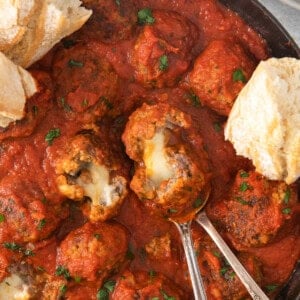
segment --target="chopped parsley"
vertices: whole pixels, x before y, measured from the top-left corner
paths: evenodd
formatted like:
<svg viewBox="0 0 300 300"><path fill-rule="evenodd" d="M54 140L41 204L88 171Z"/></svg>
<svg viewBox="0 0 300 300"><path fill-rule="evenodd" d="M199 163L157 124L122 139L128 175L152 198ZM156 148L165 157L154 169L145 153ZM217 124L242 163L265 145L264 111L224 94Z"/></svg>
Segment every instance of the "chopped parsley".
<svg viewBox="0 0 300 300"><path fill-rule="evenodd" d="M105 105L109 110L113 109L113 104L104 96L103 95L100 99Z"/></svg>
<svg viewBox="0 0 300 300"><path fill-rule="evenodd" d="M244 205L249 205L249 202L248 202L241 197L236 197L235 199L240 203Z"/></svg>
<svg viewBox="0 0 300 300"><path fill-rule="evenodd" d="M152 10L149 8L145 8L138 11L138 23L139 25L152 24L155 22L155 19L152 14Z"/></svg>
<svg viewBox="0 0 300 300"><path fill-rule="evenodd" d="M271 292L275 291L278 287L278 285L276 284L269 284L271 285L267 285L264 287L267 292Z"/></svg>
<svg viewBox="0 0 300 300"><path fill-rule="evenodd" d="M118 6L122 5L121 4L120 0L115 0L116 5Z"/></svg>
<svg viewBox="0 0 300 300"><path fill-rule="evenodd" d="M0 223L4 222L5 220L5 216L2 214L0 214Z"/></svg>
<svg viewBox="0 0 300 300"><path fill-rule="evenodd" d="M203 202L201 198L198 198L194 201L193 206L194 208L198 208L201 207L201 206Z"/></svg>
<svg viewBox="0 0 300 300"><path fill-rule="evenodd" d="M283 200L285 204L288 204L291 196L291 192L290 188L287 188L287 190L285 192Z"/></svg>
<svg viewBox="0 0 300 300"><path fill-rule="evenodd" d="M76 43L74 40L70 39L66 39L62 41L64 48L68 49L75 45Z"/></svg>
<svg viewBox="0 0 300 300"><path fill-rule="evenodd" d="M25 249L23 253L24 253L25 256L34 256L35 254L32 250L28 249Z"/></svg>
<svg viewBox="0 0 300 300"><path fill-rule="evenodd" d="M239 188L240 191L243 192L244 192L251 189L252 188L247 182L243 182L243 184L242 182Z"/></svg>
<svg viewBox="0 0 300 300"><path fill-rule="evenodd" d="M169 215L170 214L177 213L177 209L171 208L169 209L168 210Z"/></svg>
<svg viewBox="0 0 300 300"><path fill-rule="evenodd" d="M115 280L110 280L106 282L105 282L103 286L99 291L98 289L97 296L97 300L108 300L109 298L109 294L113 292L114 288L115 288L116 282Z"/></svg>
<svg viewBox="0 0 300 300"><path fill-rule="evenodd" d="M243 83L246 83L247 81L242 69L236 69L233 73L232 78L234 82L238 82L239 81Z"/></svg>
<svg viewBox="0 0 300 300"><path fill-rule="evenodd" d="M189 92L188 97L190 101L194 107L199 107L201 106L201 102L199 98L196 94L192 93L190 93Z"/></svg>
<svg viewBox="0 0 300 300"><path fill-rule="evenodd" d="M103 286L103 287L111 293L111 291L112 293L115 287L116 283L116 281L114 280L110 280L106 282L105 282Z"/></svg>
<svg viewBox="0 0 300 300"><path fill-rule="evenodd" d="M22 250L21 249L22 247L18 244L14 242L7 242L3 243L3 246L8 249L14 251Z"/></svg>
<svg viewBox="0 0 300 300"><path fill-rule="evenodd" d="M175 297L171 296L169 296L162 288L160 291L162 295L164 300L175 300Z"/></svg>
<svg viewBox="0 0 300 300"><path fill-rule="evenodd" d="M168 63L168 59L167 55L162 55L159 59L159 69L160 71L164 71L168 69L169 65Z"/></svg>
<svg viewBox="0 0 300 300"><path fill-rule="evenodd" d="M151 280L152 280L157 274L155 270L150 270L149 272L149 276Z"/></svg>
<svg viewBox="0 0 300 300"><path fill-rule="evenodd" d="M104 289L100 289L97 293L98 294L96 296L97 300L109 300L109 295L108 291Z"/></svg>
<svg viewBox="0 0 300 300"><path fill-rule="evenodd" d="M218 258L222 257L221 256L221 254L217 251L213 251L213 255Z"/></svg>
<svg viewBox="0 0 300 300"><path fill-rule="evenodd" d="M65 279L70 280L71 278L70 274L68 269L63 266L61 266L61 265L57 267L55 273L55 275L59 276L63 276Z"/></svg>
<svg viewBox="0 0 300 300"><path fill-rule="evenodd" d="M54 128L50 130L49 131L46 135L45 137L45 141L49 144L47 145L52 145L53 142L55 138L58 138L61 134L60 129L58 128Z"/></svg>
<svg viewBox="0 0 300 300"><path fill-rule="evenodd" d="M292 210L290 209L292 208L284 208L283 210L282 208L282 213L285 214L290 214Z"/></svg>
<svg viewBox="0 0 300 300"><path fill-rule="evenodd" d="M228 268L226 267L224 267L220 269L220 274L224 277L228 270Z"/></svg>
<svg viewBox="0 0 300 300"><path fill-rule="evenodd" d="M44 272L45 270L46 269L42 266L37 266L37 268L36 269L41 272Z"/></svg>
<svg viewBox="0 0 300 300"><path fill-rule="evenodd" d="M94 236L98 241L102 236L101 234L95 233Z"/></svg>
<svg viewBox="0 0 300 300"><path fill-rule="evenodd" d="M220 132L222 128L221 124L219 122L215 122L213 125L214 129L216 132Z"/></svg>
<svg viewBox="0 0 300 300"><path fill-rule="evenodd" d="M75 275L74 280L76 283L80 283L82 279L80 276L76 276Z"/></svg>
<svg viewBox="0 0 300 300"><path fill-rule="evenodd" d="M85 98L81 103L82 108L83 107L87 107L89 105L89 101Z"/></svg>
<svg viewBox="0 0 300 300"><path fill-rule="evenodd" d="M63 97L59 99L59 101L61 105L66 112L68 112L72 111L72 108L71 107L67 102L64 97Z"/></svg>
<svg viewBox="0 0 300 300"><path fill-rule="evenodd" d="M74 67L78 68L82 68L84 66L83 62L78 61L71 59L68 61L68 65L70 68L74 68Z"/></svg>
<svg viewBox="0 0 300 300"><path fill-rule="evenodd" d="M243 178L248 178L249 177L249 173L245 172L246 171L241 171L240 173L240 177Z"/></svg>
<svg viewBox="0 0 300 300"><path fill-rule="evenodd" d="M38 224L37 227L38 230L42 230L42 229L46 224L46 219L44 218L45 219L41 219Z"/></svg>
<svg viewBox="0 0 300 300"><path fill-rule="evenodd" d="M38 107L34 105L32 108L32 112L34 116L37 116L38 112Z"/></svg>
<svg viewBox="0 0 300 300"><path fill-rule="evenodd" d="M64 284L60 286L59 289L60 296L64 296L67 290L67 286Z"/></svg>
<svg viewBox="0 0 300 300"><path fill-rule="evenodd" d="M149 299L151 300L159 300L159 297L153 297L151 298Z"/></svg>

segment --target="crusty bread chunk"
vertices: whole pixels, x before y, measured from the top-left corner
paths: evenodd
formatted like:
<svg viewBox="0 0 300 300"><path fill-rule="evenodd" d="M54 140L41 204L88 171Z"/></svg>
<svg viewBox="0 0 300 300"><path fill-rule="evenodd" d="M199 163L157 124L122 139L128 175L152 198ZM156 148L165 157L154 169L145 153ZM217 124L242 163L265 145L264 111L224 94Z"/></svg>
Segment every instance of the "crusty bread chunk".
<svg viewBox="0 0 300 300"><path fill-rule="evenodd" d="M38 0L30 0L29 2L34 1L34 13L25 25L22 27L23 31L18 31L18 36L14 38L12 32L11 34L13 42L10 42L9 46L5 47L0 48L8 57L17 64L25 68L26 68L38 60L43 56L57 43L63 38L69 35L80 28L88 19L93 12L82 7L81 6L81 0L46 0L42 1ZM21 0L12 2L18 2L17 12L21 19L27 21L26 17L29 13L25 13L29 9L25 10L23 2L27 3L28 0ZM16 28L6 25L6 29L8 33ZM1 32L3 31L0 23L0 47L1 47ZM2 18L6 19L6 15L2 15Z"/></svg>
<svg viewBox="0 0 300 300"><path fill-rule="evenodd" d="M237 153L252 160L257 171L272 180L283 180L289 184L297 180L300 174L300 60L293 58L272 58L260 63L253 74L250 80L240 93L235 103L229 116L227 124L225 128L225 138L232 142Z"/></svg>
<svg viewBox="0 0 300 300"><path fill-rule="evenodd" d="M0 52L0 96L0 127L6 127L10 122L18 120L22 118L24 114L24 109L25 103L27 98L31 97L37 90L37 85L34 78L32 77L30 73L25 70L21 67L16 65L10 60L2 53Z"/></svg>

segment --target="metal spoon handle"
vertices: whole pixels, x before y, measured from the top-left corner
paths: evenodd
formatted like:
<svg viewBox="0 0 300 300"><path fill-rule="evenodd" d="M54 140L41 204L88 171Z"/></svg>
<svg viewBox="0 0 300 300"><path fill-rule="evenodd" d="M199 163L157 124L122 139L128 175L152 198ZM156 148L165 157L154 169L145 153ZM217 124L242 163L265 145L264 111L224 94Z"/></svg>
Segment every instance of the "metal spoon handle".
<svg viewBox="0 0 300 300"><path fill-rule="evenodd" d="M201 225L210 236L224 256L248 291L252 298L256 300L267 300L269 299L249 274L222 238L216 230L213 225L208 218L205 212L203 211L196 217L196 221Z"/></svg>
<svg viewBox="0 0 300 300"><path fill-rule="evenodd" d="M177 227L179 231L184 249L187 262L193 289L195 300L205 300L207 299L203 282L200 272L192 241L191 236L191 222L181 223L181 224L174 222Z"/></svg>

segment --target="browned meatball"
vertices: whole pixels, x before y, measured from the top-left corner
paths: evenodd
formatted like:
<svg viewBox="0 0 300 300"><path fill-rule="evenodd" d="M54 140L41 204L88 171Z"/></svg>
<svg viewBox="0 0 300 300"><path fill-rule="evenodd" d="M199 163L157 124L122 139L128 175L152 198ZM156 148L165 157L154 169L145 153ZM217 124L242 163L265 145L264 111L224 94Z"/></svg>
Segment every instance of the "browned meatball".
<svg viewBox="0 0 300 300"><path fill-rule="evenodd" d="M249 294L235 273L217 247L206 233L197 228L197 230L193 230L194 249L195 248L199 265L206 289L207 294L209 299L221 300L242 299ZM242 254L238 254L238 258L257 283L260 283L262 278L260 262L251 254L244 253Z"/></svg>
<svg viewBox="0 0 300 300"><path fill-rule="evenodd" d="M85 206L84 211L91 221L103 221L117 214L118 210L127 194L127 181L124 175L126 172L126 163L122 163L117 156L112 150L112 146L110 146L95 134L91 133L79 134L72 138L66 147L64 153L56 160L56 172L58 176L56 181L59 191L68 198L78 201L83 201L86 197L89 200Z"/></svg>
<svg viewBox="0 0 300 300"><path fill-rule="evenodd" d="M126 151L130 158L136 162L135 172L130 185L132 189L138 196L147 205L159 207L167 215L179 215L189 210L200 196L201 192L206 190L208 181L207 172L206 155L200 144L196 150L192 143L196 139L200 139L199 136L195 136L188 130L190 126L191 120L189 116L178 110L173 108L166 104L159 104L151 106L144 104L141 108L137 109L130 117L122 137L124 143L126 147Z"/></svg>
<svg viewBox="0 0 300 300"><path fill-rule="evenodd" d="M144 272L137 272L134 274L129 271L125 271L122 275L118 280L115 288L112 294L110 299L115 300L120 300L118 299L127 300L138 299L142 300L151 299L188 299L188 298L181 289L177 287L175 283L171 282L169 279L164 276L153 271L148 273Z"/></svg>
<svg viewBox="0 0 300 300"><path fill-rule="evenodd" d="M56 98L60 106L72 117L72 113L77 113L76 118L78 121L79 114L84 112L87 119L93 121L95 118L100 117L113 108L113 102L118 90L118 77L110 63L103 57L91 49L86 45L78 45L68 49L64 49L58 52L54 59L53 66L53 75L56 86Z"/></svg>
<svg viewBox="0 0 300 300"><path fill-rule="evenodd" d="M240 44L232 40L216 40L211 42L195 61L193 69L189 75L190 84L193 90L201 100L201 103L209 107L222 115L228 116L235 100L237 96L250 77L254 70L256 65L255 61Z"/></svg>
<svg viewBox="0 0 300 300"><path fill-rule="evenodd" d="M292 215L292 208L297 201L297 193L294 186L289 186L282 182L268 180L261 175L253 171L250 172L240 171L237 175L229 196L223 203L220 203L216 210L219 211L219 215L221 222L226 229L232 242L237 249L241 249L249 247L266 245L273 239L286 222Z"/></svg>
<svg viewBox="0 0 300 300"><path fill-rule="evenodd" d="M177 13L168 11L153 11L153 23L144 25L137 39L130 56L131 63L135 70L134 75L137 81L148 87L154 87L173 86L179 80L181 75L187 70L191 57L192 48L198 37L197 27L193 24Z"/></svg>
<svg viewBox="0 0 300 300"><path fill-rule="evenodd" d="M128 248L128 236L126 231L121 225L114 223L88 223L75 230L70 232L60 245L58 249L57 260L57 266L64 270L68 270L70 276L74 278L79 277L89 281L101 280L121 265L125 258L125 255Z"/></svg>

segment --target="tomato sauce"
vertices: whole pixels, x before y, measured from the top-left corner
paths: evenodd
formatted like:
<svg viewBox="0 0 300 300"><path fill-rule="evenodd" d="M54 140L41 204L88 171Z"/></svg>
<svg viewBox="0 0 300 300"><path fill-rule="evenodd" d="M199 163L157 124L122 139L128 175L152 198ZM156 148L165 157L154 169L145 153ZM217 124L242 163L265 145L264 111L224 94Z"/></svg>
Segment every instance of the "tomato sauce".
<svg viewBox="0 0 300 300"><path fill-rule="evenodd" d="M189 80L194 61L212 41L222 39L225 43L238 42L256 64L269 56L268 44L234 13L213 0L174 0L83 1L86 6L94 9L94 14L84 27L60 43L30 70L39 82L39 93L27 101L26 118L0 131L1 146L0 154L0 239L2 246L0 257L0 279L10 274L10 265L22 262L28 264L49 283L43 288L50 291L50 295L59 295L68 299L101 299L98 292L107 279L119 280L125 269L133 273L154 271L168 278L179 290L180 299L193 299L192 290L182 246L175 226L165 218L143 205L133 191L129 191L119 211L111 222L118 222L126 228L128 235L128 251L120 266L103 276L89 280L63 277L56 272L61 260L67 264L73 257L58 258L57 251L67 236L88 222L85 206L79 201L72 201L63 196L57 185L56 167L58 158L63 156L72 138L78 133L94 131L101 137L104 148L114 149L122 162L122 171L129 184L134 170L134 163L126 156L121 137L130 114L144 103L151 104L167 103L191 116L192 122L191 132L201 137L209 158L212 192L205 211L259 284L273 296L287 280L300 256L299 224L283 226L281 236L269 243L258 247L234 247L222 219L225 210L223 203L230 193L236 174L241 170L252 170L253 166L249 160L237 156L231 144L224 141L223 129L226 122L226 117L201 104L201 99L193 93ZM209 299L241 299L248 296L238 279L231 272L214 244L197 225L193 225L193 233L201 270L204 275ZM150 8L157 22L154 26L137 24L137 12L145 8ZM168 72L157 72L156 62L165 54L160 48L161 44L169 57L167 68ZM299 204L294 202L290 220L296 219ZM71 262L71 266L76 269L75 262ZM222 57L221 61L226 62L227 57ZM168 299L161 294L159 299ZM200 147L195 140L195 148ZM62 288L67 290L59 294ZM110 292L111 299L116 299ZM148 26L149 32L143 30ZM144 72L145 64L148 72Z"/></svg>

